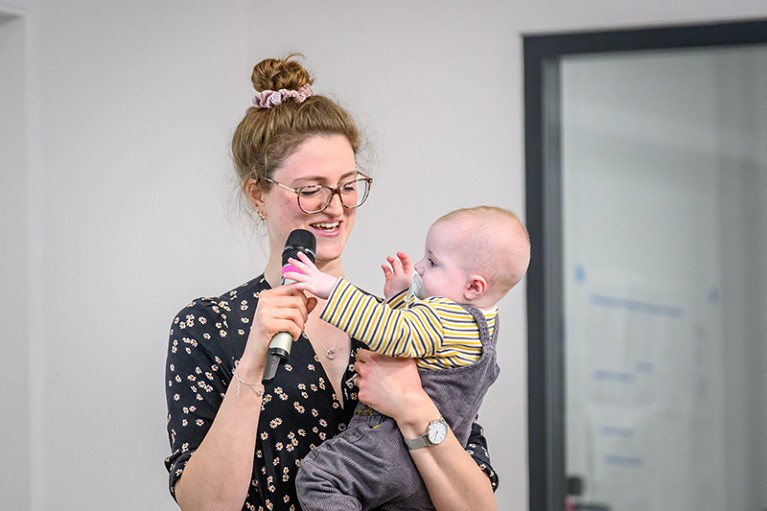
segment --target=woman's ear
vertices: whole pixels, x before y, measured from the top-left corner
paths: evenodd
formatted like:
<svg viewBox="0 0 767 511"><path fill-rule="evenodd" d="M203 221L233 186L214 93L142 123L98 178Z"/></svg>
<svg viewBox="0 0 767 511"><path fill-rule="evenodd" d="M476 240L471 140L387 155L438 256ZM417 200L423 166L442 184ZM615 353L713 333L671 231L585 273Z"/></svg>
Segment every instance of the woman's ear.
<svg viewBox="0 0 767 511"><path fill-rule="evenodd" d="M245 192L248 199L251 204L259 213L263 211L263 191L259 185L258 180L254 178L250 178L245 184Z"/></svg>
<svg viewBox="0 0 767 511"><path fill-rule="evenodd" d="M474 274L469 276L465 293L466 300L471 303L482 297L486 293L488 286L486 279L482 275Z"/></svg>

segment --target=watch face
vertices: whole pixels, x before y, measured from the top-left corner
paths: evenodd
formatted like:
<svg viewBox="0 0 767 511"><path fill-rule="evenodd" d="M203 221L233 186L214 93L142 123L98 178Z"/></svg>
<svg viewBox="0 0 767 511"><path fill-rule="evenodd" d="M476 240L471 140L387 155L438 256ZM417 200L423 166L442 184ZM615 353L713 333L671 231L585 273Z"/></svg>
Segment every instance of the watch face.
<svg viewBox="0 0 767 511"><path fill-rule="evenodd" d="M429 442L433 444L439 444L446 438L448 430L447 425L444 421L435 421L431 423L430 422L427 433Z"/></svg>

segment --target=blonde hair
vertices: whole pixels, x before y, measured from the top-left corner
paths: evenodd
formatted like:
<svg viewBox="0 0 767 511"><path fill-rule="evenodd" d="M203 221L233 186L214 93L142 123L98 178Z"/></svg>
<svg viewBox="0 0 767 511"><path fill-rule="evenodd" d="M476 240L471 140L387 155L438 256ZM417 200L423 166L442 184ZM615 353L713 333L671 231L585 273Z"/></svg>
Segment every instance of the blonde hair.
<svg viewBox="0 0 767 511"><path fill-rule="evenodd" d="M478 206L451 211L437 219L433 225L449 223L456 249L464 259L464 270L482 275L488 281L488 294L495 301L499 300L523 278L530 263L530 241L528 232L516 214L509 210L493 206Z"/></svg>
<svg viewBox="0 0 767 511"><path fill-rule="evenodd" d="M347 111L334 101L324 96L315 94L300 102L287 100L271 108L250 107L234 132L231 145L232 156L241 187L245 188L250 179L271 178L275 170L306 140L315 135L343 135L349 142L356 156L360 146L360 136L356 124ZM256 91L287 89L294 90L313 83L312 75L296 60L301 54L292 54L283 59L266 59L254 66L251 81Z"/></svg>

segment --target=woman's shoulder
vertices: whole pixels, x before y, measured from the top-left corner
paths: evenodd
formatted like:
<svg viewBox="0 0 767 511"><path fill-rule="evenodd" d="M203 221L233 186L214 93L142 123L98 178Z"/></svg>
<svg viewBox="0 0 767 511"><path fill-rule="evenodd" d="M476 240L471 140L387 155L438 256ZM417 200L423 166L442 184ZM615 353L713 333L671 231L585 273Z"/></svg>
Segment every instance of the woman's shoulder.
<svg viewBox="0 0 767 511"><path fill-rule="evenodd" d="M181 309L173 320L171 328L171 336L185 332L192 335L199 336L206 340L218 337L226 337L229 330L231 322L253 310L259 294L262 290L270 288L264 277L261 275L219 296L204 296L196 298Z"/></svg>
<svg viewBox="0 0 767 511"><path fill-rule="evenodd" d="M169 334L168 363L173 366L200 367L201 363L231 364L240 357L244 348L259 293L269 287L262 275L217 297L201 297L193 300L178 312L172 323Z"/></svg>
<svg viewBox="0 0 767 511"><path fill-rule="evenodd" d="M202 296L194 299L180 310L177 316L179 322L189 315L225 315L227 312L231 312L235 307L239 308L242 304L250 302L257 301L258 295L265 289L269 289L269 286L264 277L261 275L237 287L218 296Z"/></svg>

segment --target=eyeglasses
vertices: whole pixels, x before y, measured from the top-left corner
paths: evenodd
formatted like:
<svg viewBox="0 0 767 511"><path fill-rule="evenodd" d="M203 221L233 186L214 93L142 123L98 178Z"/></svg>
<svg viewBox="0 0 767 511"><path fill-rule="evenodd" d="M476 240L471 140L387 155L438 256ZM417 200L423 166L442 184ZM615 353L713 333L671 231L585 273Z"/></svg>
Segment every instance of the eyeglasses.
<svg viewBox="0 0 767 511"><path fill-rule="evenodd" d="M362 205L367 199L373 179L359 172L360 178L341 184L334 188L323 185L315 184L293 188L269 178L259 178L263 181L279 186L296 194L299 208L306 214L318 213L324 211L329 205L334 195L338 194L343 207L347 209L353 209Z"/></svg>

